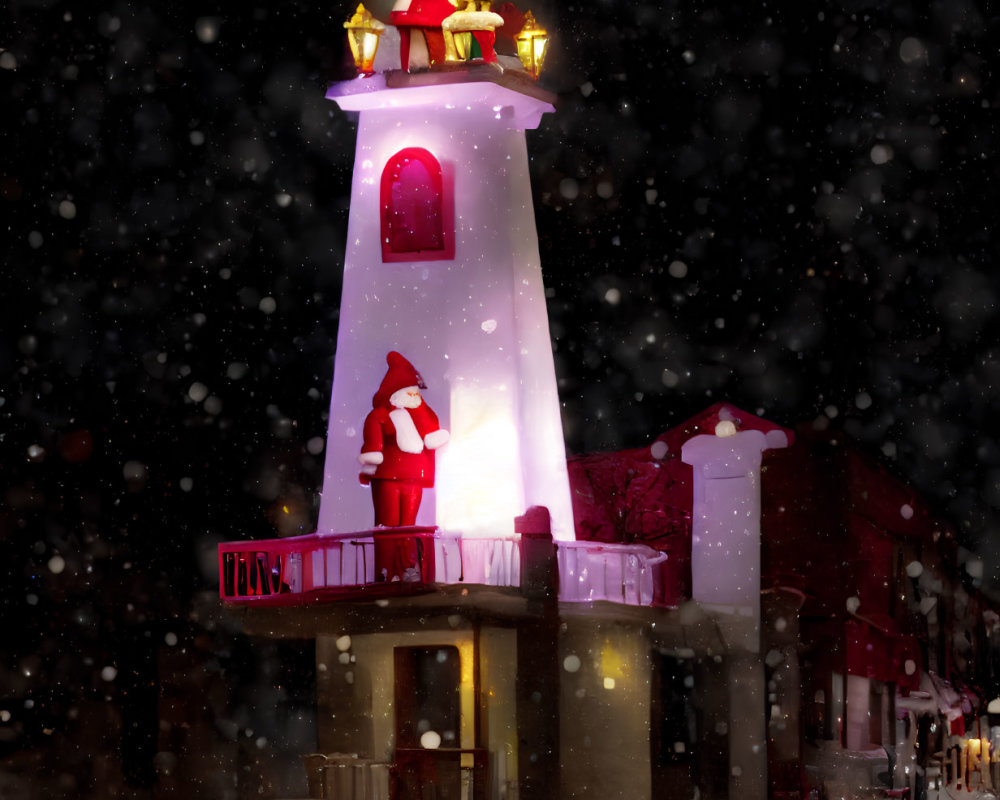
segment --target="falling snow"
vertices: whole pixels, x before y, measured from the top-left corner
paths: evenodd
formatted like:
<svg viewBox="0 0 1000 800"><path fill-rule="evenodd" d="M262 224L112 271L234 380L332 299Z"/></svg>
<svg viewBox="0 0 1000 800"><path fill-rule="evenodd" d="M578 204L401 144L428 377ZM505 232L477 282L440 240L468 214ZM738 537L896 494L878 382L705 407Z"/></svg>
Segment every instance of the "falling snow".
<svg viewBox="0 0 1000 800"><path fill-rule="evenodd" d="M216 751L199 752L189 763L161 750L185 735L177 717L164 732L142 725L143 675L158 674L162 689L204 698L199 710L223 744L285 785L281 756L311 748L314 654L280 641L254 649L217 611L217 542L311 531L322 474L353 153L354 122L322 97L326 83L344 76L343 7L272 4L219 16L188 3L163 10L125 4L97 12L61 4L12 2L0 14L0 68L8 103L4 133L11 158L0 179L5 236L4 343L0 347L0 439L9 455L2 463L5 632L0 740L11 760L12 797L97 796L100 781L146 788L165 775L208 796L233 796L233 776L217 777ZM998 96L986 21L973 4L835 6L671 3L597 5L549 7L547 25L562 32L543 83L559 95L559 109L527 137L568 451L576 453L646 446L665 430L722 397L782 423L841 431L953 519L967 553L962 569L979 585L996 590L1000 576L1000 353L992 164ZM115 774L101 778L91 762L109 753ZM123 730L135 721L138 731L123 750Z"/></svg>

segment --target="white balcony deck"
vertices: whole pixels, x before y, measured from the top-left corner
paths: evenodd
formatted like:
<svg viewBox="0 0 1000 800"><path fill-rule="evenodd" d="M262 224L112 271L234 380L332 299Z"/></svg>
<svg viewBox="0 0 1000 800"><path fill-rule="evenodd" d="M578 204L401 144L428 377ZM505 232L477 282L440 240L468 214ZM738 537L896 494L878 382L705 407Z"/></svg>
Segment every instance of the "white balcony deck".
<svg viewBox="0 0 1000 800"><path fill-rule="evenodd" d="M231 542L219 544L220 596L229 604L294 605L346 598L374 597L384 593L426 592L441 584L463 584L520 589L522 566L521 537L470 538L424 527L339 534L314 534L284 539ZM605 544L590 542L555 542L560 602L606 601L637 606L659 605L661 598L675 596L665 585L667 554L642 545ZM411 581L387 583L376 580L376 535L399 541L413 540L419 555L418 572Z"/></svg>

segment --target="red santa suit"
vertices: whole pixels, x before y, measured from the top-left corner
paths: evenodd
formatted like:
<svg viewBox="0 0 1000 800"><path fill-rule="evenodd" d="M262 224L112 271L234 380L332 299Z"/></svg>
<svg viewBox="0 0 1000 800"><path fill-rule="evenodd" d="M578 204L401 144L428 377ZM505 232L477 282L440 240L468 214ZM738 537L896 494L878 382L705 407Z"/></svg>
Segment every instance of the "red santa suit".
<svg viewBox="0 0 1000 800"><path fill-rule="evenodd" d="M423 490L434 485L435 451L449 440L449 433L441 428L436 414L422 399L419 390L425 387L419 374L403 356L394 351L387 355L388 370L377 393L373 396L373 409L364 422L362 451L359 457L362 466L361 482L371 482L376 525L390 527L414 525Z"/></svg>

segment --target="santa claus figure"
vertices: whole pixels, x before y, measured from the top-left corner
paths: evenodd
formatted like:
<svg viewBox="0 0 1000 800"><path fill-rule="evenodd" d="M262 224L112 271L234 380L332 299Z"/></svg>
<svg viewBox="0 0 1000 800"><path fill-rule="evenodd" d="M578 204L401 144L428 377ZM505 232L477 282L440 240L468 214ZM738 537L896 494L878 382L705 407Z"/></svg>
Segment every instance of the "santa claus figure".
<svg viewBox="0 0 1000 800"><path fill-rule="evenodd" d="M361 481L371 484L376 526L394 527L414 525L424 489L434 486L435 451L449 441L450 433L440 427L437 416L423 400L419 390L426 388L418 372L400 353L393 351L387 355L388 370L373 398L373 409L364 422L362 451L358 458L362 466Z"/></svg>

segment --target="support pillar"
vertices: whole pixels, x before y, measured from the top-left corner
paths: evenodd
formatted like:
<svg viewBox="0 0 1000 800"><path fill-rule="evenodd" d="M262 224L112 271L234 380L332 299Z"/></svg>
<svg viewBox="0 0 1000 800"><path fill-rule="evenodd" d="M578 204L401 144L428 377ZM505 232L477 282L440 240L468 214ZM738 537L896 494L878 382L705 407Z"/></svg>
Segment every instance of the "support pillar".
<svg viewBox="0 0 1000 800"><path fill-rule="evenodd" d="M767 698L763 663L754 653L733 653L728 660L728 686L730 711L729 730L729 798L739 798L764 800L768 795L766 726L764 711Z"/></svg>
<svg viewBox="0 0 1000 800"><path fill-rule="evenodd" d="M519 800L549 800L560 796L559 706L560 702L558 586L558 570L547 508L533 507L515 521L515 529L521 536L521 571L522 591L529 600L530 618L517 627L517 705Z"/></svg>
<svg viewBox="0 0 1000 800"><path fill-rule="evenodd" d="M731 421L723 421L716 427L716 435L699 435L688 440L682 448L682 460L693 466L692 558L692 598L711 612L728 648L729 750L729 798L766 798L768 793L766 712L767 696L764 668L761 658L761 506L760 469L764 449L788 446L784 431L737 430Z"/></svg>

